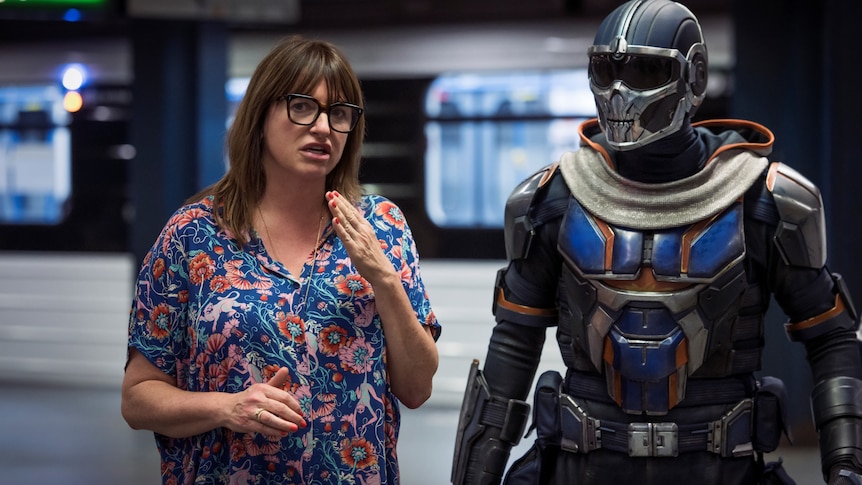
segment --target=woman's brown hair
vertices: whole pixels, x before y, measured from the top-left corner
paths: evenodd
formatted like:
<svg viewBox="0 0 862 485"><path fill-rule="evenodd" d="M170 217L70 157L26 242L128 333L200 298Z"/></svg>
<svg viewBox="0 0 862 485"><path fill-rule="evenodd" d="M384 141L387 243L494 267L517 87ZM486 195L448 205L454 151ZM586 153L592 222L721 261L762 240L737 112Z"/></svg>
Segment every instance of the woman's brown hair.
<svg viewBox="0 0 862 485"><path fill-rule="evenodd" d="M190 204L212 194L216 223L223 229L228 230L241 245L245 245L252 223L254 208L262 196L266 183L262 162L264 125L270 106L287 93L310 93L322 79L330 94L330 102L341 101L356 104L364 108L364 100L359 81L343 53L331 43L295 36L282 40L261 60L250 79L247 90L239 105L227 136L228 171L219 181L190 198ZM353 203L357 202L363 193L358 178L362 143L365 135L365 118L361 115L356 127L350 132L340 161L327 177L325 190L336 190Z"/></svg>

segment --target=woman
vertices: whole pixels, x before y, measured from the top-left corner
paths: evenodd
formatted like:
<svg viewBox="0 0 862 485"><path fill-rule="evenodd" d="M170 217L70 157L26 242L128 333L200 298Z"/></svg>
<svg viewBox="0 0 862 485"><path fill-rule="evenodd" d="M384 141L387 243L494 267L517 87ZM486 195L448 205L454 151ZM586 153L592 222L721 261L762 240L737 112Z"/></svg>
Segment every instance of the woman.
<svg viewBox="0 0 862 485"><path fill-rule="evenodd" d="M364 128L362 92L357 78L341 53L329 43L293 37L276 46L257 66L228 135L229 170L221 180L193 198L172 216L142 264L130 321L129 353L122 393L122 413L132 428L154 430L161 455L163 483L399 483L395 449L399 430L399 402L414 409L427 400L438 361L435 343L440 331L419 274L418 257L412 235L398 207L381 196L362 196L357 175Z"/></svg>

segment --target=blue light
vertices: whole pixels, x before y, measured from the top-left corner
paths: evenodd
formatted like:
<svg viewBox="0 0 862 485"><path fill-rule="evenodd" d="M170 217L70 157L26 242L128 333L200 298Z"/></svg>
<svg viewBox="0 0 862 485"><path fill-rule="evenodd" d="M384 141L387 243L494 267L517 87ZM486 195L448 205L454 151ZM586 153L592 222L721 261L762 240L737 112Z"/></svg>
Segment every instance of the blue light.
<svg viewBox="0 0 862 485"><path fill-rule="evenodd" d="M81 12L77 9L72 8L67 10L64 14L63 19L68 22L76 22L81 20L82 16Z"/></svg>

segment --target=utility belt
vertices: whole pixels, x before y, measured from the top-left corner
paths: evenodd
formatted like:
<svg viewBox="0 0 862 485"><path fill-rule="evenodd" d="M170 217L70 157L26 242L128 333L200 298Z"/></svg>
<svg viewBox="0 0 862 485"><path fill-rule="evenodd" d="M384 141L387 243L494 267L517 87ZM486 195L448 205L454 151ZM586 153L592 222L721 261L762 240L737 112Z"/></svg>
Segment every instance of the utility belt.
<svg viewBox="0 0 862 485"><path fill-rule="evenodd" d="M701 387L718 389L711 398L697 399L699 405L727 404L731 406L727 412L713 421L697 423L651 422L617 422L589 415L582 404L584 396L572 397L572 378L563 389L561 376L556 371L548 371L539 378L535 395L533 427L537 429L537 442L559 446L564 452L587 453L600 449L624 453L632 457L675 457L685 453L705 451L729 458L751 455L756 451L771 452L777 448L786 420L784 403L786 394L782 380L770 377L752 383L752 389L746 393L744 382L735 390L731 380L710 383ZM578 375L581 391L586 382L593 380L593 376ZM738 398L728 403L724 402L733 397ZM609 398L604 390L604 401ZM595 381L603 380L596 375Z"/></svg>
<svg viewBox="0 0 862 485"><path fill-rule="evenodd" d="M631 457L675 457L685 452L708 451L726 457L738 457L754 454L751 438L753 400L748 398L741 401L718 420L699 424L679 424L672 422L640 422L622 423L590 417L572 397L566 394L560 394L560 421L561 425L560 446L565 452L588 453L599 448L624 453Z"/></svg>

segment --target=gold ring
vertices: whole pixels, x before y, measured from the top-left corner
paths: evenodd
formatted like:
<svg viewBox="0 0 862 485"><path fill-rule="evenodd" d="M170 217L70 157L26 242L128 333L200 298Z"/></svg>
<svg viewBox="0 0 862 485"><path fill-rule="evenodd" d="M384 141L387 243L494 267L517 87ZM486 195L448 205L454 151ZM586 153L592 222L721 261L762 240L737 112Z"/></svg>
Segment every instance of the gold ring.
<svg viewBox="0 0 862 485"><path fill-rule="evenodd" d="M262 408L257 410L254 416L257 421L262 424L261 418L261 414L266 410Z"/></svg>

